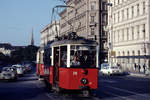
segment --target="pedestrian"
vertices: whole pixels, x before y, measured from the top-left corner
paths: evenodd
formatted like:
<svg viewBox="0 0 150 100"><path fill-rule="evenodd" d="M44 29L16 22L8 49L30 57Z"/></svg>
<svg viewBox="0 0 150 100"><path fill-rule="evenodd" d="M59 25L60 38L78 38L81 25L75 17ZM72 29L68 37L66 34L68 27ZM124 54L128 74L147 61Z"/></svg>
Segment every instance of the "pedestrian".
<svg viewBox="0 0 150 100"><path fill-rule="evenodd" d="M143 71L145 75L146 69L146 65L144 63L143 67Z"/></svg>
<svg viewBox="0 0 150 100"><path fill-rule="evenodd" d="M141 67L139 63L138 66L138 70L140 74L140 72Z"/></svg>
<svg viewBox="0 0 150 100"><path fill-rule="evenodd" d="M135 62L134 64L134 68L136 72L136 70L137 66Z"/></svg>

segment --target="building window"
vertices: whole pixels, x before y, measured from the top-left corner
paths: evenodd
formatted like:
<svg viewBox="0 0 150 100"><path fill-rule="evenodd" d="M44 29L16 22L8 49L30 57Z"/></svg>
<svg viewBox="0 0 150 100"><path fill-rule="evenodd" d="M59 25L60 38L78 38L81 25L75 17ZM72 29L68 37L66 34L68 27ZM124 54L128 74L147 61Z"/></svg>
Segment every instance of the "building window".
<svg viewBox="0 0 150 100"><path fill-rule="evenodd" d="M116 20L115 15L117 14L114 14L114 24Z"/></svg>
<svg viewBox="0 0 150 100"><path fill-rule="evenodd" d="M127 40L129 40L129 28L127 28Z"/></svg>
<svg viewBox="0 0 150 100"><path fill-rule="evenodd" d="M122 10L122 20L124 20L124 10Z"/></svg>
<svg viewBox="0 0 150 100"><path fill-rule="evenodd" d="M137 4L137 16L138 16L140 12L139 11L139 4Z"/></svg>
<svg viewBox="0 0 150 100"><path fill-rule="evenodd" d="M132 27L132 40L134 40L134 27Z"/></svg>
<svg viewBox="0 0 150 100"><path fill-rule="evenodd" d="M132 8L132 19L134 16L134 6L132 6L131 10Z"/></svg>
<svg viewBox="0 0 150 100"><path fill-rule="evenodd" d="M118 12L118 23L120 20L120 12Z"/></svg>
<svg viewBox="0 0 150 100"><path fill-rule="evenodd" d="M95 17L93 16L91 16L91 22L95 22Z"/></svg>
<svg viewBox="0 0 150 100"><path fill-rule="evenodd" d="M116 38L115 39L116 35L116 31L114 31L114 36L113 34L114 38L114 43L117 41L115 40Z"/></svg>
<svg viewBox="0 0 150 100"><path fill-rule="evenodd" d="M135 58L134 60L135 53L136 52L132 51L132 57L133 55L132 62L133 63L135 63Z"/></svg>
<svg viewBox="0 0 150 100"><path fill-rule="evenodd" d="M118 4L120 4L120 0L118 0Z"/></svg>
<svg viewBox="0 0 150 100"><path fill-rule="evenodd" d="M120 38L120 32L119 34L120 31L119 30L117 31L118 35L118 43L120 40L119 36Z"/></svg>
<svg viewBox="0 0 150 100"><path fill-rule="evenodd" d="M137 25L137 38L138 40L140 36L139 35L139 25Z"/></svg>
<svg viewBox="0 0 150 100"><path fill-rule="evenodd" d="M91 28L91 35L94 35L95 31L94 28Z"/></svg>
<svg viewBox="0 0 150 100"><path fill-rule="evenodd" d="M127 19L129 19L129 8L127 8Z"/></svg>
<svg viewBox="0 0 150 100"><path fill-rule="evenodd" d="M127 61L128 65L130 62L129 55L130 57L129 50L127 53Z"/></svg>
<svg viewBox="0 0 150 100"><path fill-rule="evenodd" d="M114 7L116 4L116 0L114 0Z"/></svg>
<svg viewBox="0 0 150 100"><path fill-rule="evenodd" d="M145 38L145 30L146 32L145 28L145 24L143 24L143 31L142 29L143 35L144 40Z"/></svg>
<svg viewBox="0 0 150 100"><path fill-rule="evenodd" d="M124 42L124 29L122 29L122 39Z"/></svg>
<svg viewBox="0 0 150 100"><path fill-rule="evenodd" d="M125 52L123 51L122 55L125 56ZM123 63L125 63L125 58L123 58Z"/></svg>
<svg viewBox="0 0 150 100"><path fill-rule="evenodd" d="M143 14L145 14L145 2L143 2Z"/></svg>
<svg viewBox="0 0 150 100"><path fill-rule="evenodd" d="M138 50L138 56L140 56L140 50ZM138 60L138 63L140 63L140 57Z"/></svg>

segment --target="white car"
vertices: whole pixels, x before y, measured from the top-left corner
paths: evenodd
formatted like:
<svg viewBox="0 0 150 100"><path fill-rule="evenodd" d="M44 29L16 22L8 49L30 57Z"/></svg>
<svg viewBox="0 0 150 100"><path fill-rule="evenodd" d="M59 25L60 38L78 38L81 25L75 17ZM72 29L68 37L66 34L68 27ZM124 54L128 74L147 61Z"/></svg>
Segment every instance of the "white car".
<svg viewBox="0 0 150 100"><path fill-rule="evenodd" d="M7 80L17 80L17 77L16 70L10 67L5 67L1 70L3 71L0 73L0 79Z"/></svg>
<svg viewBox="0 0 150 100"><path fill-rule="evenodd" d="M104 74L109 75L118 74L122 74L122 72L120 68L116 66L111 66L107 63L103 63L101 66L100 74L101 72L104 76Z"/></svg>
<svg viewBox="0 0 150 100"><path fill-rule="evenodd" d="M12 67L15 67L17 71L17 74L21 76L23 76L25 70L23 66L18 64L16 65L12 65Z"/></svg>

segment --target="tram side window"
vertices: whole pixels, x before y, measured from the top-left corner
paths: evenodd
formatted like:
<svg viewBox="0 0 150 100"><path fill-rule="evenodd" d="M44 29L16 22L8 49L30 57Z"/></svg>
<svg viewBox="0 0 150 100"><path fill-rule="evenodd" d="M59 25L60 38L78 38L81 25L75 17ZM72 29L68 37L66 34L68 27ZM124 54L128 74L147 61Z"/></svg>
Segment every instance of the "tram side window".
<svg viewBox="0 0 150 100"><path fill-rule="evenodd" d="M61 60L60 63L61 61L60 65L61 63L60 67L67 67L67 46L63 46L61 47L60 48L60 59Z"/></svg>
<svg viewBox="0 0 150 100"><path fill-rule="evenodd" d="M49 49L45 51L44 56L44 64L49 65L51 65L50 54L50 49Z"/></svg>

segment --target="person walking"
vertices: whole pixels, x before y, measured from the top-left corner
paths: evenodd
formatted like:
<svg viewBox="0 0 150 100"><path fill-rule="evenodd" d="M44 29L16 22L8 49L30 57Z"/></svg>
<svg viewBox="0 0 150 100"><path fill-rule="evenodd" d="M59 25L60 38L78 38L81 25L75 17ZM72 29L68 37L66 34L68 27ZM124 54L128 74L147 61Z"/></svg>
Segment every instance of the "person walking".
<svg viewBox="0 0 150 100"><path fill-rule="evenodd" d="M134 69L136 73L136 71L137 66L135 62L134 65Z"/></svg>
<svg viewBox="0 0 150 100"><path fill-rule="evenodd" d="M143 67L143 71L145 75L146 69L146 65L144 63Z"/></svg>
<svg viewBox="0 0 150 100"><path fill-rule="evenodd" d="M139 63L138 65L138 70L140 74L141 67Z"/></svg>

